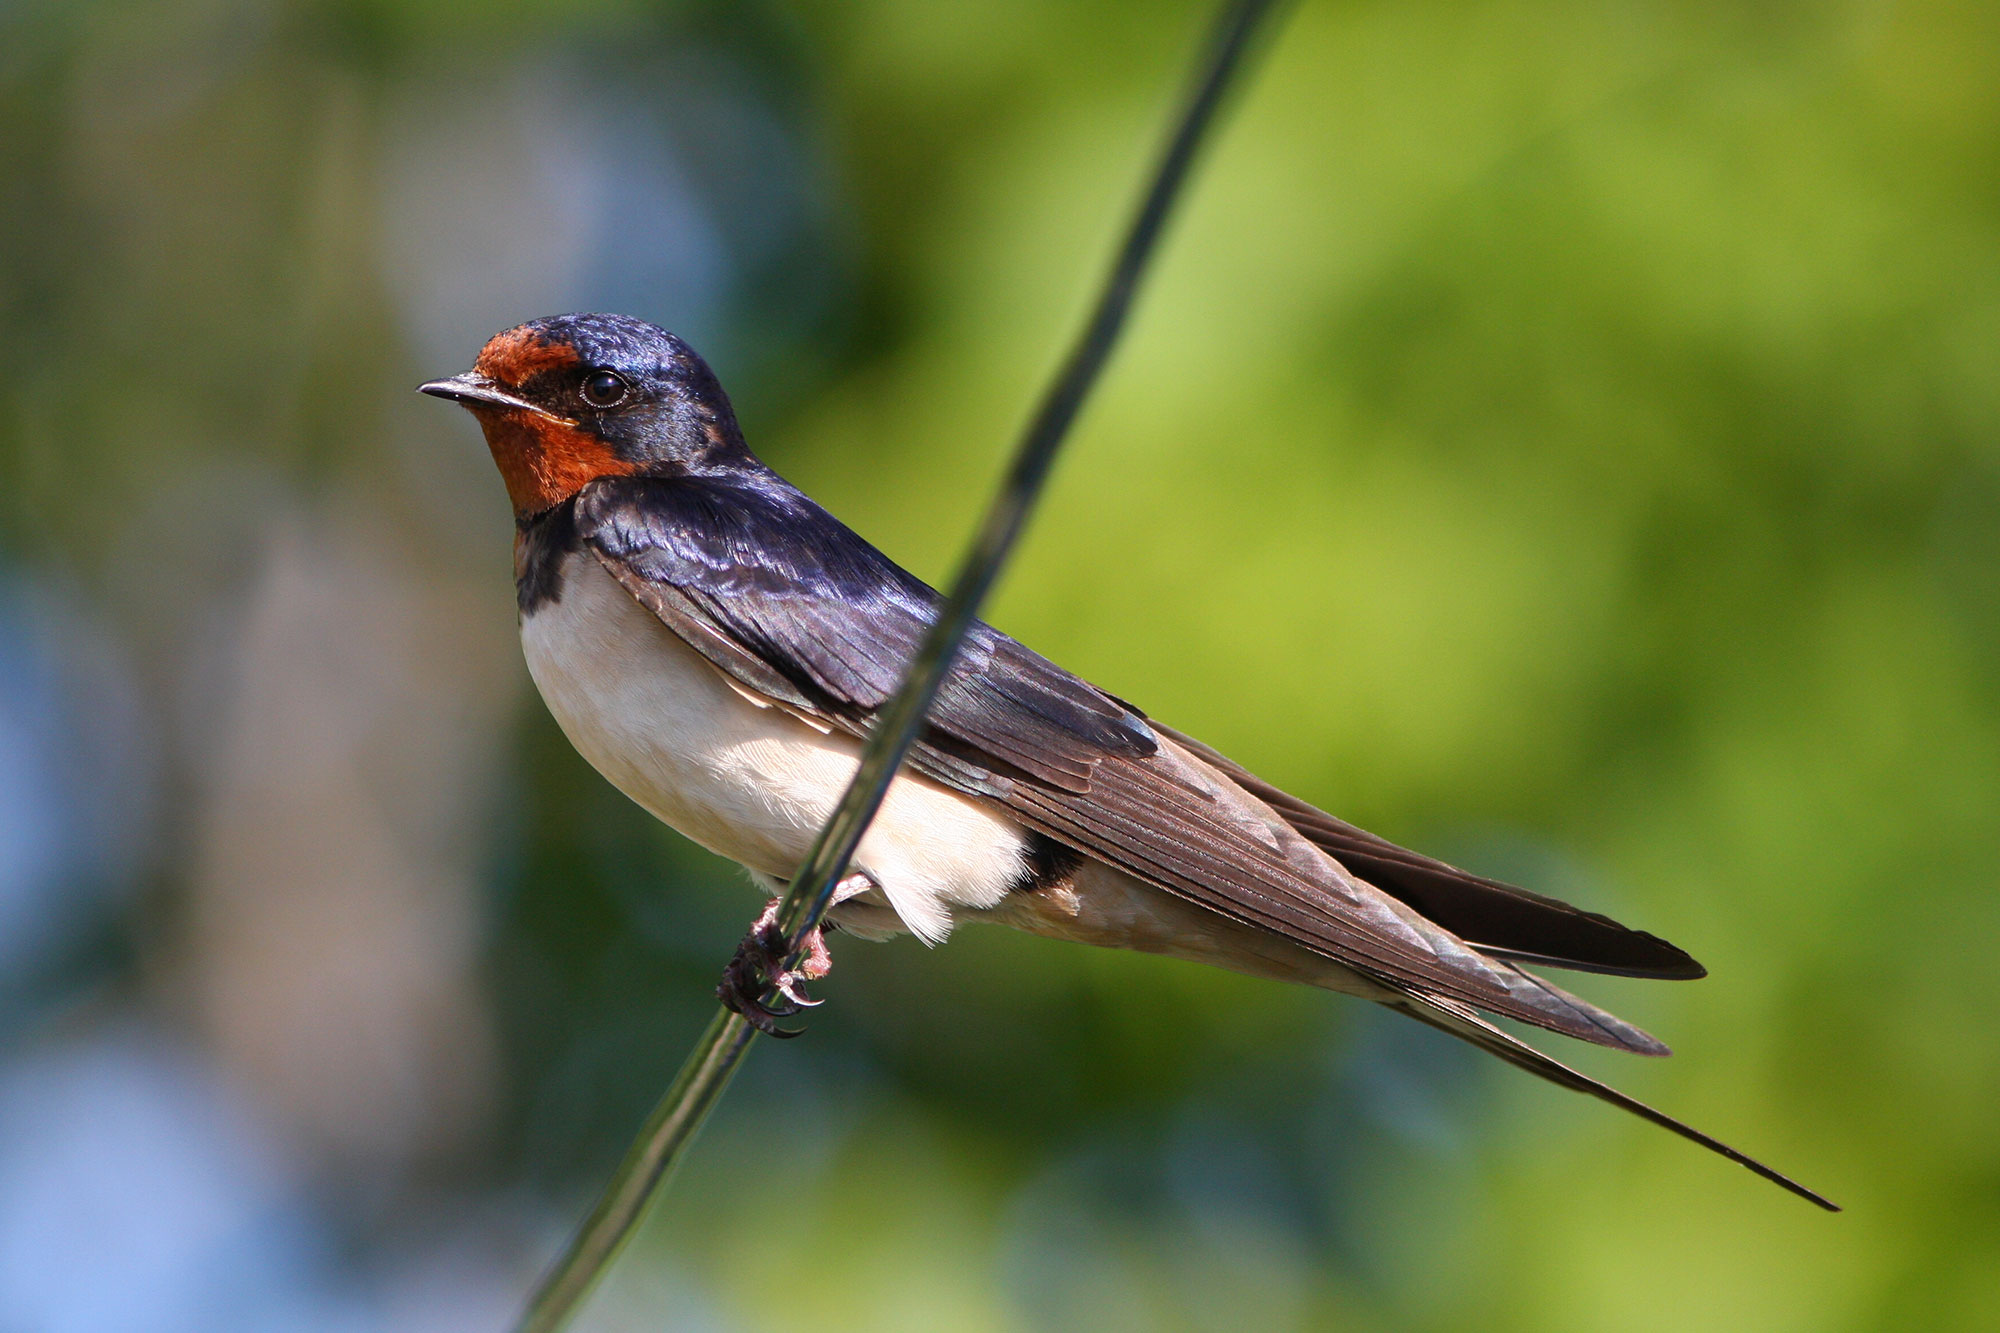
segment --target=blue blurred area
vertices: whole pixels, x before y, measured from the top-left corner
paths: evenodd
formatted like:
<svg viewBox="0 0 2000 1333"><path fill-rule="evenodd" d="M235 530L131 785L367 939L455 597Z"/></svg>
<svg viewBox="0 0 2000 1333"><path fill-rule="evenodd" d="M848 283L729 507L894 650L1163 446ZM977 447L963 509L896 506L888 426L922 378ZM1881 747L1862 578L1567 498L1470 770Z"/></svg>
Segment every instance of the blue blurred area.
<svg viewBox="0 0 2000 1333"><path fill-rule="evenodd" d="M19 976L59 932L59 918L70 906L62 892L75 874L82 850L77 814L62 790L64 728L59 724L64 705L52 663L44 659L17 605L0 608L0 723L0 843L7 855L0 863L0 975Z"/></svg>
<svg viewBox="0 0 2000 1333"><path fill-rule="evenodd" d="M155 803L152 743L119 642L97 623L72 586L0 576L0 701L0 1006L27 1004L64 964L76 965L89 937L103 934L107 917L123 909L141 874L140 852L151 839Z"/></svg>
<svg viewBox="0 0 2000 1333"><path fill-rule="evenodd" d="M2000 22L1986 5L1493 4L1299 4L1218 148L993 614L1006 629L1309 798L1403 841L1665 934L1710 965L1700 985L1577 984L1675 1045L1671 1063L1576 1059L1849 1204L1831 1221L1679 1142L1360 1006L1178 965L967 929L939 950L845 941L808 1039L759 1053L585 1327L939 1329L1982 1329L2000 1319L1996 860L2000 849ZM37 1330L500 1328L708 1017L715 975L757 902L744 876L660 829L590 772L551 724L517 663L504 496L469 422L410 391L516 321L569 309L620 309L674 327L712 359L758 451L921 575L945 572L1100 264L1206 14L1200 5L483 0L99 0L0 6L0 304L17 336L0 392L0 1326Z"/></svg>

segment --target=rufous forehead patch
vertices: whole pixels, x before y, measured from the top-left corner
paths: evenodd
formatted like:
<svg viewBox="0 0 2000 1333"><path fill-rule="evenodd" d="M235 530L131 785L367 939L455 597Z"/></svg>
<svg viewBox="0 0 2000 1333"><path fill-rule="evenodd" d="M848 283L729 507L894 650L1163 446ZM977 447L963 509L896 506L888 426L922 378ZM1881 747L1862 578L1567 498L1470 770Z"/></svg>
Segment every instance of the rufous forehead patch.
<svg viewBox="0 0 2000 1333"><path fill-rule="evenodd" d="M475 371L505 385L517 387L540 373L577 365L580 359L574 348L564 343L545 340L539 333L527 326L521 326L501 333L492 338L480 352L474 366Z"/></svg>

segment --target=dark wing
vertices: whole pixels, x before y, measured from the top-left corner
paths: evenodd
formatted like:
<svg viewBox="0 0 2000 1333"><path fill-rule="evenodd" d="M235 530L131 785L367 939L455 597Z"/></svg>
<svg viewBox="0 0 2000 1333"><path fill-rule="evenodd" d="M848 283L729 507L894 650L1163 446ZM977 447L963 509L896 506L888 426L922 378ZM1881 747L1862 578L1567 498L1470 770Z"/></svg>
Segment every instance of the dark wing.
<svg viewBox="0 0 2000 1333"><path fill-rule="evenodd" d="M754 690L862 734L893 693L930 624L937 594L776 477L738 484L658 478L611 478L592 484L577 499L577 531L622 585L714 663ZM932 710L925 749L956 785L995 796L1017 777L1067 791L1087 791L1093 767L1107 756L1141 757L1155 752L1157 741L1142 715L980 622L968 636Z"/></svg>
<svg viewBox="0 0 2000 1333"><path fill-rule="evenodd" d="M1595 1042L1654 1054L1666 1049L1651 1037L1502 960L1486 957L1406 904L1353 876L1208 756L1160 736L1137 711L981 624L950 674L910 763L933 779L1000 802L1025 824L1168 891L1241 922L1268 929L1387 985L1444 998ZM860 736L893 690L932 617L936 594L774 476L735 481L617 478L592 483L577 500L577 531L622 585L713 663L753 690Z"/></svg>
<svg viewBox="0 0 2000 1333"><path fill-rule="evenodd" d="M1697 979L1707 974L1701 964L1669 942L1551 898L1478 876L1409 850L1341 820L1269 784L1203 744L1169 728L1157 727L1158 732L1196 755L1272 807L1300 833L1358 875L1491 956L1582 971L1658 979Z"/></svg>

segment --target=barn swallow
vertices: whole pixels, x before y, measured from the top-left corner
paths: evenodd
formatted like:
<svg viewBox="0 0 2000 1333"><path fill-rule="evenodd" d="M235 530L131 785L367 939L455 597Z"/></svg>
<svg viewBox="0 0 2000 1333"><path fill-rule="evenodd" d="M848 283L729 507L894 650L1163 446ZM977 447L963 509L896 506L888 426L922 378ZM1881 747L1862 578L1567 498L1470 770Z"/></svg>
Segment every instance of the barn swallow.
<svg viewBox="0 0 2000 1333"><path fill-rule="evenodd" d="M907 932L937 944L960 922L989 920L1055 939L1161 954L1364 997L1448 1032L1554 1083L1592 1095L1681 1135L1830 1210L1828 1200L1735 1149L1548 1056L1488 1021L1498 1016L1626 1052L1667 1055L1656 1038L1526 970L1529 965L1657 979L1697 979L1705 969L1669 942L1558 901L1468 873L1365 832L1265 782L1217 752L979 622L968 636L918 739L840 884L829 923L869 939ZM679 337L630 316L577 314L535 320L493 337L469 372L419 387L468 408L481 427L516 513L515 574L524 658L548 707L574 746L620 791L695 842L742 865L768 893L779 893L854 774L861 745L934 617L940 597L760 461L747 447L723 389L705 362ZM726 978L722 998L763 1028L804 1001L799 976L749 968ZM750 938L775 949L769 908ZM825 952L815 939L805 974L824 972Z"/></svg>

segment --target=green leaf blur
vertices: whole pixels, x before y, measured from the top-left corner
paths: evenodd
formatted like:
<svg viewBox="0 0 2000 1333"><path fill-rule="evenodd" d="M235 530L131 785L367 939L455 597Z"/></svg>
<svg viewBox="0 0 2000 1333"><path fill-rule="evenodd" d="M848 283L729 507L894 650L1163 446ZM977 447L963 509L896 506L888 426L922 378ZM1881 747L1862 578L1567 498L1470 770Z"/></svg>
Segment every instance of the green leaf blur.
<svg viewBox="0 0 2000 1333"><path fill-rule="evenodd" d="M940 949L843 941L806 1039L760 1051L584 1328L1986 1330L2000 1309L2000 214L2000 9L1980 4L1298 3L1218 141L989 618L1042 651L1311 800L1383 834L1665 935L1710 967L1693 985L1586 978L1576 987L1663 1036L1671 1062L1560 1053L1825 1191L1849 1210L1830 1218L1671 1137L1342 999L969 928ZM1176 3L674 3L621 0L21 0L0 9L0 302L16 334L0 393L0 584L34 589L88 658L117 662L149 767L95 906L0 985L0 1062L129 1020L223 1074L294 1161L306 1209L355 1271L386 1271L442 1226L489 1237L503 1310L581 1208L708 1015L715 975L758 902L740 874L651 824L571 753L517 665L504 496L469 423L409 387L459 370L503 324L603 300L687 334L714 361L760 454L918 574L943 579L1123 217L1208 10ZM83 717L109 710L82 675L66 686Z"/></svg>

